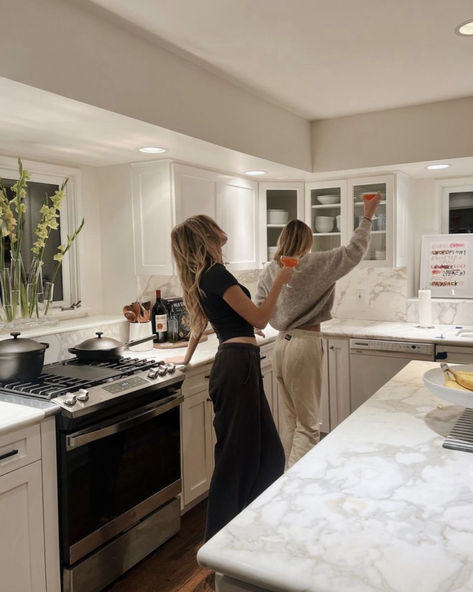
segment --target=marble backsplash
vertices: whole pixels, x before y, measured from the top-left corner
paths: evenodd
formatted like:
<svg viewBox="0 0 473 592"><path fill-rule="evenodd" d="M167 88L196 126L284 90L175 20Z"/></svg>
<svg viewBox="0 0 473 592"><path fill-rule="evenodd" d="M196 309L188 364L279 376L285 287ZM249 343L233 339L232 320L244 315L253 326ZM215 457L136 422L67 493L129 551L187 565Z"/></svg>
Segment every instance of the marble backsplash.
<svg viewBox="0 0 473 592"><path fill-rule="evenodd" d="M434 325L440 324L451 325L473 326L473 299L449 299L431 298L432 308L432 321ZM419 300L415 298L407 300L407 321L417 323L419 320Z"/></svg>
<svg viewBox="0 0 473 592"><path fill-rule="evenodd" d="M45 356L44 363L47 364L67 359L73 357L68 348L76 346L86 340L95 337L97 331L101 331L106 337L117 339L121 343L126 343L129 339L129 323L124 319L97 316L84 319L79 319L66 329L61 325L43 328L39 327L28 331L21 331L21 338L30 338L49 345L45 352ZM9 338L8 332L0 334L0 339L5 339Z"/></svg>
<svg viewBox="0 0 473 592"><path fill-rule="evenodd" d="M406 321L407 291L407 271L405 267L396 269L375 267L361 267L355 269L349 274L337 282L336 294L333 312L334 317L344 319L355 319L389 321ZM137 276L138 292L141 301L150 300L154 302L156 289L160 289L163 297L182 296L182 291L177 276ZM249 289L253 296L256 292L259 270L234 272L238 280Z"/></svg>

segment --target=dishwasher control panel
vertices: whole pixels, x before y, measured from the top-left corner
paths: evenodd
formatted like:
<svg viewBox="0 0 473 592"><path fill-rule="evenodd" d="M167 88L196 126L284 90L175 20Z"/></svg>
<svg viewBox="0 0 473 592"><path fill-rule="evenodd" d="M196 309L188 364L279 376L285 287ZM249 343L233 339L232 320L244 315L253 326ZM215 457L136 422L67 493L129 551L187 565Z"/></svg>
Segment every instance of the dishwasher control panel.
<svg viewBox="0 0 473 592"><path fill-rule="evenodd" d="M434 344L428 343L397 341L370 339L350 338L350 349L364 350L373 351L397 353L409 353L430 356L434 359Z"/></svg>

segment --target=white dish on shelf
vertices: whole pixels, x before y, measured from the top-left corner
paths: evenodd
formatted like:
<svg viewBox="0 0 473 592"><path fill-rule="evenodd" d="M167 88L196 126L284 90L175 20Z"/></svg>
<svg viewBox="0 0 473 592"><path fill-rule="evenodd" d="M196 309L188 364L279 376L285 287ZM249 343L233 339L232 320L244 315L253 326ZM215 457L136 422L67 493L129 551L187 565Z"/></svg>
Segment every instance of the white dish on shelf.
<svg viewBox="0 0 473 592"><path fill-rule="evenodd" d="M317 196L317 200L323 205L336 204L340 203L340 197L337 195L319 195L321 196Z"/></svg>
<svg viewBox="0 0 473 592"><path fill-rule="evenodd" d="M332 231L334 224L334 216L316 216L314 222L315 228L317 232L323 233L327 233Z"/></svg>
<svg viewBox="0 0 473 592"><path fill-rule="evenodd" d="M286 224L288 221L288 212L283 210L269 209L267 212L267 224Z"/></svg>
<svg viewBox="0 0 473 592"><path fill-rule="evenodd" d="M435 395L448 401L453 404L469 408L473 408L473 390L472 392L446 387L444 383L445 381L444 373L440 367L426 371L423 377L424 385ZM454 370L460 370L469 372L473 372L473 364L468 364L464 365L459 365L449 366Z"/></svg>
<svg viewBox="0 0 473 592"><path fill-rule="evenodd" d="M341 231L341 215L337 215L336 218L336 227L338 231Z"/></svg>

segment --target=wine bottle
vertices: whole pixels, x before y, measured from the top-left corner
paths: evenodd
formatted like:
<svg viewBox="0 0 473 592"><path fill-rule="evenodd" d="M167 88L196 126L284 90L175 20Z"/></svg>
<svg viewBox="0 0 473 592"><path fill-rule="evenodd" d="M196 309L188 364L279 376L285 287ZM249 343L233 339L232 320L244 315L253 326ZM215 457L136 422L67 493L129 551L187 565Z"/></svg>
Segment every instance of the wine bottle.
<svg viewBox="0 0 473 592"><path fill-rule="evenodd" d="M155 335L154 342L159 343L167 342L167 308L164 301L161 297L161 291L156 289L156 301L152 309L151 319L152 327L152 331Z"/></svg>

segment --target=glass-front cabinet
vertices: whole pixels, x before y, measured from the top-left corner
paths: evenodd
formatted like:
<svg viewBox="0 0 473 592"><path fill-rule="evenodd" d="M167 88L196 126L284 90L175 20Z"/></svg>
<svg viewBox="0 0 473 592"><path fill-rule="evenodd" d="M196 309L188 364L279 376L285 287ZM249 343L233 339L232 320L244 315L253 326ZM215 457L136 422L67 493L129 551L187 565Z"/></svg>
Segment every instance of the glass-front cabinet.
<svg viewBox="0 0 473 592"><path fill-rule="evenodd" d="M304 195L304 183L268 183L259 183L260 208L259 212L261 221L260 244L260 259L262 264L272 259L276 250L277 241L280 233L288 221L295 219L303 219L304 211L303 205Z"/></svg>
<svg viewBox="0 0 473 592"><path fill-rule="evenodd" d="M346 227L345 219L346 217L346 181L327 181L325 182L315 182L307 183L305 189L305 221L312 229L314 238L313 251L326 251L340 246L345 243Z"/></svg>
<svg viewBox="0 0 473 592"><path fill-rule="evenodd" d="M371 240L364 260L371 265L382 266L391 265L393 260L392 220L393 216L394 177L389 175L384 177L376 177L353 179L348 180L348 241L354 229L356 229L363 217L364 211L364 197L377 192L381 193L382 198L372 222Z"/></svg>
<svg viewBox="0 0 473 592"><path fill-rule="evenodd" d="M447 186L443 188L443 201L442 232L446 234L473 233L473 184L464 183L463 185L453 186Z"/></svg>

